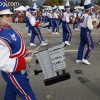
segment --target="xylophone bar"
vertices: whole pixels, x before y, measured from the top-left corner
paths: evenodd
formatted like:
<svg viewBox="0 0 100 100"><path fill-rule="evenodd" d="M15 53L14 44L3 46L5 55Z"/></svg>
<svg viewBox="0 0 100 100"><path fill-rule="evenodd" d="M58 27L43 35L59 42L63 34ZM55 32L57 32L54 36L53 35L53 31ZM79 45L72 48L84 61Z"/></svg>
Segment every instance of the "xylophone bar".
<svg viewBox="0 0 100 100"><path fill-rule="evenodd" d="M62 81L67 80L71 78L69 73L65 73L61 75L60 75L47 79L44 80L45 87L46 86L51 85Z"/></svg>

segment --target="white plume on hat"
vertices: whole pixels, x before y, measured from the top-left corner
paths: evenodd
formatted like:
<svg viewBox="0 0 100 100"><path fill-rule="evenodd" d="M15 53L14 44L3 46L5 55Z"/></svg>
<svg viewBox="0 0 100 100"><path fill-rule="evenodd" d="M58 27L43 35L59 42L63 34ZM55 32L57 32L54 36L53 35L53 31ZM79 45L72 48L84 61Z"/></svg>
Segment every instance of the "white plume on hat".
<svg viewBox="0 0 100 100"><path fill-rule="evenodd" d="M57 7L56 4L53 8L54 9L58 8Z"/></svg>
<svg viewBox="0 0 100 100"><path fill-rule="evenodd" d="M70 9L70 7L69 0L67 0L67 1L64 7L66 9Z"/></svg>
<svg viewBox="0 0 100 100"><path fill-rule="evenodd" d="M27 4L26 9L30 8Z"/></svg>
<svg viewBox="0 0 100 100"><path fill-rule="evenodd" d="M39 8L38 7L35 2L33 8L35 9Z"/></svg>
<svg viewBox="0 0 100 100"><path fill-rule="evenodd" d="M67 0L65 7L66 6L70 6L69 1L70 0Z"/></svg>

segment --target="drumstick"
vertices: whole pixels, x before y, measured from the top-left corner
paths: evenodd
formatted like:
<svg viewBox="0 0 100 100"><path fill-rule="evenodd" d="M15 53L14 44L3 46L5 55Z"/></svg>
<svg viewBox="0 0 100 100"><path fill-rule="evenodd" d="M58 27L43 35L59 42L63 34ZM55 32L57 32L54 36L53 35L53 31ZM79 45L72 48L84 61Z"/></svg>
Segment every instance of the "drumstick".
<svg viewBox="0 0 100 100"><path fill-rule="evenodd" d="M43 45L40 44L35 50L34 48L34 52L35 52Z"/></svg>
<svg viewBox="0 0 100 100"><path fill-rule="evenodd" d="M34 53L43 45L40 44L37 48L33 50L34 52ZM44 41L47 42L47 41L48 40Z"/></svg>
<svg viewBox="0 0 100 100"><path fill-rule="evenodd" d="M33 56L35 52L41 47L41 43L37 48L33 50L34 53L32 54L29 55L32 56Z"/></svg>

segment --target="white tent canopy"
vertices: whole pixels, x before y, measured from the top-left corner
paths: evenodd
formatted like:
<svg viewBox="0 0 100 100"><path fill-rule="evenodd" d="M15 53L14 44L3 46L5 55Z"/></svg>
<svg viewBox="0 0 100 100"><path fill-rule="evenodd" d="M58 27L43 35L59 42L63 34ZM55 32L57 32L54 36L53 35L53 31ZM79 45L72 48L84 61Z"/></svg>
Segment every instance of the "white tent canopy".
<svg viewBox="0 0 100 100"><path fill-rule="evenodd" d="M76 9L83 9L83 7L79 6L75 6Z"/></svg>
<svg viewBox="0 0 100 100"><path fill-rule="evenodd" d="M51 8L51 6L41 6L44 8Z"/></svg>
<svg viewBox="0 0 100 100"><path fill-rule="evenodd" d="M64 6L58 6L60 10L64 9Z"/></svg>
<svg viewBox="0 0 100 100"><path fill-rule="evenodd" d="M13 10L22 11L26 11L27 10L26 7L22 6L19 7Z"/></svg>

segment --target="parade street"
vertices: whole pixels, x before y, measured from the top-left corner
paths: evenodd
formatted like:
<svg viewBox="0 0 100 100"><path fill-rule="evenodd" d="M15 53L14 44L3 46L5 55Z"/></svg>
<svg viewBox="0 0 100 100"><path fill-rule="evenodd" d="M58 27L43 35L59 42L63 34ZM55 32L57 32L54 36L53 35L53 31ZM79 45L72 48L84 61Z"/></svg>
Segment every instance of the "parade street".
<svg viewBox="0 0 100 100"><path fill-rule="evenodd" d="M90 57L89 62L91 63L90 65L86 65L82 63L77 64L75 61L76 61L78 48L79 48L80 36L80 32L72 29L72 25L70 25L72 32L73 35L70 44L71 44L70 46L66 46L65 49L66 67L66 72L69 72L71 77L69 80L66 80L49 86L45 86L44 83L44 78L43 73L41 73L38 75L34 75L33 73L35 69L39 70L41 69L40 65L35 63L36 58L34 55L32 60L29 64L30 66L29 70L29 73L28 78L29 76L31 86L37 99L38 100L100 100L100 46L99 42L100 36L100 28L99 30L95 29L91 32L93 38L94 44L94 49ZM46 42L48 42L48 45L44 47L41 47L37 50L39 51L55 46L56 46L62 43L62 28L60 28L60 34L58 35L52 35L50 31L49 32L47 28L41 28L40 26L42 34ZM13 27L20 31L24 39L26 46L27 49L29 49L33 50L41 44L36 36L35 41L36 47L30 47L30 37L31 36L27 35L27 30L24 23L20 24L17 23L13 25ZM0 75L0 100L4 100L5 91L6 87L6 84L3 78L2 79L2 75ZM21 100L18 96L17 99L17 100ZM86 46L85 50L85 52L87 48ZM66 51L69 50L68 52ZM49 98L46 97L48 96Z"/></svg>

